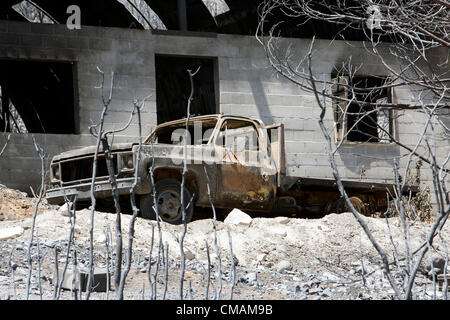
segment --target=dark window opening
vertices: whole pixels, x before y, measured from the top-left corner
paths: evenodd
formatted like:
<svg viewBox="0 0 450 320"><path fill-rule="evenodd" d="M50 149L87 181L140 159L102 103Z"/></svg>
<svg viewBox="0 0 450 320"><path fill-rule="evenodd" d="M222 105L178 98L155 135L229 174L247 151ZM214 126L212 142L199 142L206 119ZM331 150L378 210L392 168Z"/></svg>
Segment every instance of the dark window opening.
<svg viewBox="0 0 450 320"><path fill-rule="evenodd" d="M13 104L11 102L7 95L7 91L0 86L0 127L1 131L5 132L20 133L28 133L28 130L20 115Z"/></svg>
<svg viewBox="0 0 450 320"><path fill-rule="evenodd" d="M190 116L214 114L217 113L215 74L217 60L212 58L196 58L155 55L156 81L157 124L184 118L187 116L187 104L189 96L191 92L191 86L189 77L187 70L194 72L200 67L198 73L193 77L194 89L193 99L190 106Z"/></svg>
<svg viewBox="0 0 450 320"><path fill-rule="evenodd" d="M352 142L389 143L393 134L393 115L391 110L381 109L377 108L377 104L392 102L391 88L385 86L389 78L384 77L364 76L356 76L352 77L344 76L339 76L332 79L334 83L332 90L334 95L339 97L353 100L349 102L336 99L333 100L334 114L336 129L336 140L341 140L343 136L345 141ZM362 104L365 103L371 103L371 105Z"/></svg>
<svg viewBox="0 0 450 320"><path fill-rule="evenodd" d="M3 131L23 133L27 132L36 133L73 134L77 133L74 80L74 64L69 62L53 62L10 60L0 60L0 81L1 95L0 130Z"/></svg>

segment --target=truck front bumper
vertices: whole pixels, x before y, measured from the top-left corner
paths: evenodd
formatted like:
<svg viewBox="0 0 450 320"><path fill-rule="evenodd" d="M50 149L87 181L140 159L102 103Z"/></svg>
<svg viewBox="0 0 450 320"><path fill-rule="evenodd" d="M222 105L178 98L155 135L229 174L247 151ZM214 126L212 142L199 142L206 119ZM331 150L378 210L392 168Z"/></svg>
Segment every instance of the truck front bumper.
<svg viewBox="0 0 450 320"><path fill-rule="evenodd" d="M65 203L65 197L70 200L76 195L78 200L91 200L91 183L86 183L80 184L54 188L47 190L46 194L46 198L49 204L57 204L59 205ZM99 181L95 183L94 188L94 194L95 198L107 198L112 196L112 187L109 181ZM117 190L119 195L129 195L134 182L134 177L129 178L123 178L117 179ZM140 183L140 178L138 178L137 185L141 184Z"/></svg>

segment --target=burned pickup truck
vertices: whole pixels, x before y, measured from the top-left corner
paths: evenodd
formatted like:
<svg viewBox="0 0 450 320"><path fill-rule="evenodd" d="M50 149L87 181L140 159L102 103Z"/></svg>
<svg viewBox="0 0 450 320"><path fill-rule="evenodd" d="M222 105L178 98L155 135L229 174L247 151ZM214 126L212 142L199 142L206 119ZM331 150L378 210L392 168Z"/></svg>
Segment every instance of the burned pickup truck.
<svg viewBox="0 0 450 320"><path fill-rule="evenodd" d="M139 147L139 143L112 145L111 150L118 193L123 196L129 195L135 178L133 173L138 172L135 194L139 197L140 211L144 218L156 219L155 208L163 221L175 224L182 223L181 189L184 163L187 169L184 176L183 200L186 208L186 220L190 222L194 213L194 206L222 208L236 208L256 212L292 214L323 214L347 210L334 180L290 176L286 175L284 143L284 125L280 124L266 126L261 120L238 116L217 114L190 118L186 126L186 118L158 125ZM52 160L50 170L51 189L47 190L46 197L50 203L60 204L76 194L78 200L90 200L90 193L95 147L87 147L57 155ZM382 183L368 183L356 181L343 181L354 207L364 214L385 210L387 204L386 190L393 187ZM112 190L104 156L101 149L98 158L94 192L96 199L112 198ZM156 198L157 208L153 205ZM152 192L155 187L155 198Z"/></svg>

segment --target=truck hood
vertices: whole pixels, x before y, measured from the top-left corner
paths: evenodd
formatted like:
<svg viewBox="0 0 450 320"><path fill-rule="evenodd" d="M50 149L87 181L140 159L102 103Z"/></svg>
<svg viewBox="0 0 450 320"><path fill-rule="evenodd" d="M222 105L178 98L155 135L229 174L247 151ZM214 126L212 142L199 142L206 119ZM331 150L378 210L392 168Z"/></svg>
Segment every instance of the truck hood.
<svg viewBox="0 0 450 320"><path fill-rule="evenodd" d="M55 162L72 158L83 156L94 155L96 150L96 146L94 144L93 146L89 146L77 149L64 152L55 156L54 156L52 161ZM110 147L112 152L131 150L133 145L136 143L117 143L115 144L114 144ZM100 144L99 151L99 153L103 153L103 149L102 144Z"/></svg>

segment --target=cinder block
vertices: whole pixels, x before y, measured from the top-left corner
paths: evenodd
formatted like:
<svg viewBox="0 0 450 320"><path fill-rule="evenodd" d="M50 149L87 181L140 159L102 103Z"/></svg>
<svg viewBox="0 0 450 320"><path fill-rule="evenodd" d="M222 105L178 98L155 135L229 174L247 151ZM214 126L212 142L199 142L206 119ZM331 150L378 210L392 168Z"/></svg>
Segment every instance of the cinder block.
<svg viewBox="0 0 450 320"><path fill-rule="evenodd" d="M115 66L115 73L123 75L138 76L153 76L153 73L151 71L152 67L144 65L145 64L139 64L139 65L132 62L126 63L128 62L124 62L123 57L118 56L116 60L112 62L117 63L117 66Z"/></svg>
<svg viewBox="0 0 450 320"><path fill-rule="evenodd" d="M224 104L237 104L235 103L244 104L254 104L254 98L252 94L251 93L233 92L222 92L220 95L220 102Z"/></svg>
<svg viewBox="0 0 450 320"><path fill-rule="evenodd" d="M65 37L57 36L45 36L44 38L43 36L42 43L43 47L50 48L66 48L67 46L67 41Z"/></svg>
<svg viewBox="0 0 450 320"><path fill-rule="evenodd" d="M58 280L58 285L60 285L61 289L68 290L72 290L76 291L80 290L81 286L80 277L80 272L77 267L75 270L66 269L65 273L63 269L58 269L58 279L54 279L55 281Z"/></svg>
<svg viewBox="0 0 450 320"><path fill-rule="evenodd" d="M93 38L89 40L89 45L90 49L97 50L111 50L112 48L112 40L108 39L100 38L94 39L96 38Z"/></svg>
<svg viewBox="0 0 450 320"><path fill-rule="evenodd" d="M164 36L158 35L153 37L154 39L155 52L159 54L174 54L191 55L206 56L211 57L219 55L220 50L217 42L215 38L184 37L170 36Z"/></svg>
<svg viewBox="0 0 450 320"><path fill-rule="evenodd" d="M39 168L41 164L41 163L40 159L36 156L37 157L31 157L11 156L3 160L2 163L2 167L4 168L17 169L25 168L26 171L29 168Z"/></svg>
<svg viewBox="0 0 450 320"><path fill-rule="evenodd" d="M264 94L266 97L267 102L271 105L277 105L285 107L291 106L292 107L297 107L303 105L304 97L301 95L275 94Z"/></svg>
<svg viewBox="0 0 450 320"><path fill-rule="evenodd" d="M59 283L61 283L61 288L67 290L72 290L76 291L80 290L84 292L87 291L87 288L89 276L89 270L76 268L75 270L66 270L63 277L63 269L58 270ZM108 288L107 277L108 273L107 273L106 269L100 268L96 268L93 273L92 286L92 292L106 292ZM109 285L109 290L111 287Z"/></svg>
<svg viewBox="0 0 450 320"><path fill-rule="evenodd" d="M13 33L27 33L31 31L32 31L33 28L32 25L36 25L28 22L26 22L8 21L7 26L8 24L8 32Z"/></svg>
<svg viewBox="0 0 450 320"><path fill-rule="evenodd" d="M67 37L66 40L66 44L67 48L76 49L89 49L89 40L86 38L71 38Z"/></svg>
<svg viewBox="0 0 450 320"><path fill-rule="evenodd" d="M107 277L108 273L107 273L106 269L102 269L98 268L99 269L94 269L94 271L92 283L92 291L97 292L105 292L112 287L108 288ZM82 291L87 291L88 279L88 275L90 274L86 271L82 271L84 272L81 272L81 277L85 279L82 283Z"/></svg>
<svg viewBox="0 0 450 320"><path fill-rule="evenodd" d="M34 35L26 34L22 34L21 36L20 34L21 43L22 45L29 46L38 47L42 45L42 37L41 35L33 34Z"/></svg>
<svg viewBox="0 0 450 320"><path fill-rule="evenodd" d="M281 123L283 123L285 128L285 133L290 130L295 131L302 131L304 127L304 121L303 119L293 118L280 118L282 119L276 122Z"/></svg>
<svg viewBox="0 0 450 320"><path fill-rule="evenodd" d="M231 48L235 49L230 52L229 53L227 48L224 52L227 52L227 56L232 56L247 57L257 59L264 59L268 65L268 63L269 63L266 58L266 54L264 50L261 45L258 44L260 43L252 43L248 45L234 46ZM238 49L238 54L231 55L233 54L231 53L235 53Z"/></svg>
<svg viewBox="0 0 450 320"><path fill-rule="evenodd" d="M221 44L220 42L218 49L219 51L221 56L228 57L241 57L246 56L240 47L232 44L230 45L229 45L225 42L226 43L222 42Z"/></svg>
<svg viewBox="0 0 450 320"><path fill-rule="evenodd" d="M329 178L333 177L331 168L328 164L328 166L303 166L305 169L305 176L310 177L325 178Z"/></svg>
<svg viewBox="0 0 450 320"><path fill-rule="evenodd" d="M301 164L307 166L325 166L329 165L328 157L325 155L316 155L304 154L302 158Z"/></svg>
<svg viewBox="0 0 450 320"><path fill-rule="evenodd" d="M58 25L56 24L47 24L35 23L23 22L25 23L21 23L21 24L29 26L29 30L27 32L39 34L55 34L55 29L56 29ZM63 27L67 30L67 29L64 23ZM10 23L10 29L12 28L11 21ZM16 26L17 29L20 26ZM26 26L22 26L23 29ZM25 31L20 31L23 32Z"/></svg>
<svg viewBox="0 0 450 320"><path fill-rule="evenodd" d="M3 33L1 34L0 35L0 44L14 45L18 45L20 41L20 37L18 34L8 33Z"/></svg>
<svg viewBox="0 0 450 320"><path fill-rule="evenodd" d="M343 153L338 153L336 157L335 158L336 163L341 166L342 165L344 165L346 167L352 167L357 165L357 161L355 156L354 155L350 155Z"/></svg>
<svg viewBox="0 0 450 320"><path fill-rule="evenodd" d="M0 22L0 32L6 32L8 29L8 21L2 20Z"/></svg>

